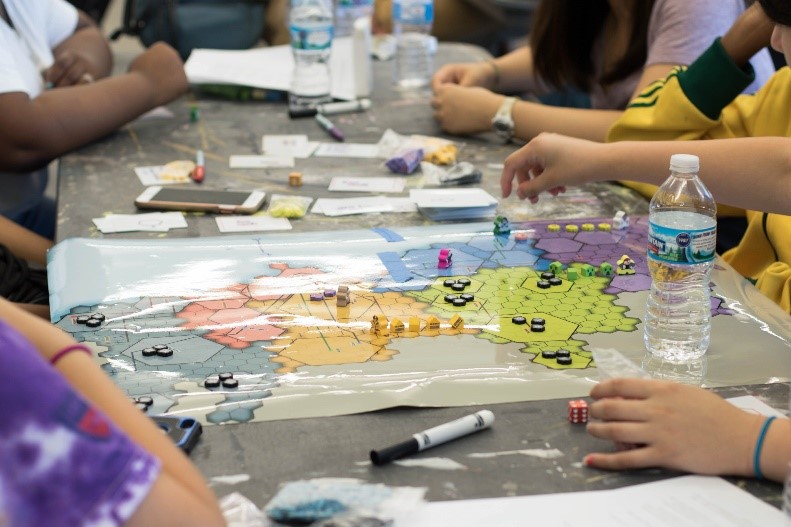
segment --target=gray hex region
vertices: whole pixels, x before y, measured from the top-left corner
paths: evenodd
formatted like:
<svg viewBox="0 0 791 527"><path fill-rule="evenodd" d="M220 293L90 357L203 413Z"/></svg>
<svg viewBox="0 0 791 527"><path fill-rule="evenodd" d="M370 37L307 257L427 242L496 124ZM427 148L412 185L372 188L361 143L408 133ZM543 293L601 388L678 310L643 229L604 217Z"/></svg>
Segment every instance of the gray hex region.
<svg viewBox="0 0 791 527"><path fill-rule="evenodd" d="M208 360L223 349L223 345L208 340L196 335L185 335L183 336L165 336L161 338L144 338L127 349L122 354L131 358L140 363L155 367L176 364L191 364L202 363ZM173 355L169 357L162 357L158 356L144 357L142 352L144 348L151 347L157 344L166 344L173 350Z"/></svg>
<svg viewBox="0 0 791 527"><path fill-rule="evenodd" d="M546 238L538 241L535 246L540 249L544 250L549 253L555 254L566 253L575 253L579 251L582 246L582 243L571 239L563 238Z"/></svg>

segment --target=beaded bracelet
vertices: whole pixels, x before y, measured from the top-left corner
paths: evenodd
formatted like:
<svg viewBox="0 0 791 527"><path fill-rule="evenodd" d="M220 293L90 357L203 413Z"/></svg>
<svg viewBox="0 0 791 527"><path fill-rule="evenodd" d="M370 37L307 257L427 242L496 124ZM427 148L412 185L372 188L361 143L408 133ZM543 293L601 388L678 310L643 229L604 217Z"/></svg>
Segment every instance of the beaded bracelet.
<svg viewBox="0 0 791 527"><path fill-rule="evenodd" d="M64 348L60 350L51 357L50 362L53 366L61 359L70 352L75 351L83 351L89 355L89 357L93 355L92 351L86 345L82 344L74 344Z"/></svg>
<svg viewBox="0 0 791 527"><path fill-rule="evenodd" d="M757 479L763 479L763 475L760 468L760 460L762 447L768 429L771 424L776 418L776 416L771 416L766 418L760 430L757 440L754 452L753 461L754 474Z"/></svg>

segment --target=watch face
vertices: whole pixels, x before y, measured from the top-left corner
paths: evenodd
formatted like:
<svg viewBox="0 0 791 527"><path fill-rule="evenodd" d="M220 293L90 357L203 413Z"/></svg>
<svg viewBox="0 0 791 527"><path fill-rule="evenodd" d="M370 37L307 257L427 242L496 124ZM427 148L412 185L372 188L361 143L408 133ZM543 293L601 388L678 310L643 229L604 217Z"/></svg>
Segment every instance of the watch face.
<svg viewBox="0 0 791 527"><path fill-rule="evenodd" d="M494 122L494 127L496 131L501 132L510 132L511 130L511 124L503 121L498 120Z"/></svg>

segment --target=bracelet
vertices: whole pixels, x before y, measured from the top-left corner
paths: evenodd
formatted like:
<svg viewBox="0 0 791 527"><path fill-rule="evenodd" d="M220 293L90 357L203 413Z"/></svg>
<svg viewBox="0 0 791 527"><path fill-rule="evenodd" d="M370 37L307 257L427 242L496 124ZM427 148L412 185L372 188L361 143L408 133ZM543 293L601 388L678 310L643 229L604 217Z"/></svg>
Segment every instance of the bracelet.
<svg viewBox="0 0 791 527"><path fill-rule="evenodd" d="M770 425L776 418L776 416L771 416L766 418L760 430L754 451L753 462L754 474L757 479L763 479L763 475L760 468L760 460L762 447L768 429Z"/></svg>
<svg viewBox="0 0 791 527"><path fill-rule="evenodd" d="M52 356L50 360L50 364L54 366L60 360L66 355L73 351L83 351L92 357L94 353L86 345L82 344L75 344L66 347L60 350Z"/></svg>
<svg viewBox="0 0 791 527"><path fill-rule="evenodd" d="M501 72L499 67L494 60L488 60L487 62L492 68L494 72L494 80L493 84L492 89L495 90L499 84Z"/></svg>

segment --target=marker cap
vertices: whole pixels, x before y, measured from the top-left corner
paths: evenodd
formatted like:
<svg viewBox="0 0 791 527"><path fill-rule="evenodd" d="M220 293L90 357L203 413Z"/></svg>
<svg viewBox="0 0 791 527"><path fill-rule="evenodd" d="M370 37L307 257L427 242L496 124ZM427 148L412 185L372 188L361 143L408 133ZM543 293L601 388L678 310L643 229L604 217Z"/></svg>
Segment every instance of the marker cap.
<svg viewBox="0 0 791 527"><path fill-rule="evenodd" d="M370 451L370 459L375 466L386 464L392 461L419 452L419 446L418 441L414 438L411 439L395 445L379 450L374 450Z"/></svg>

